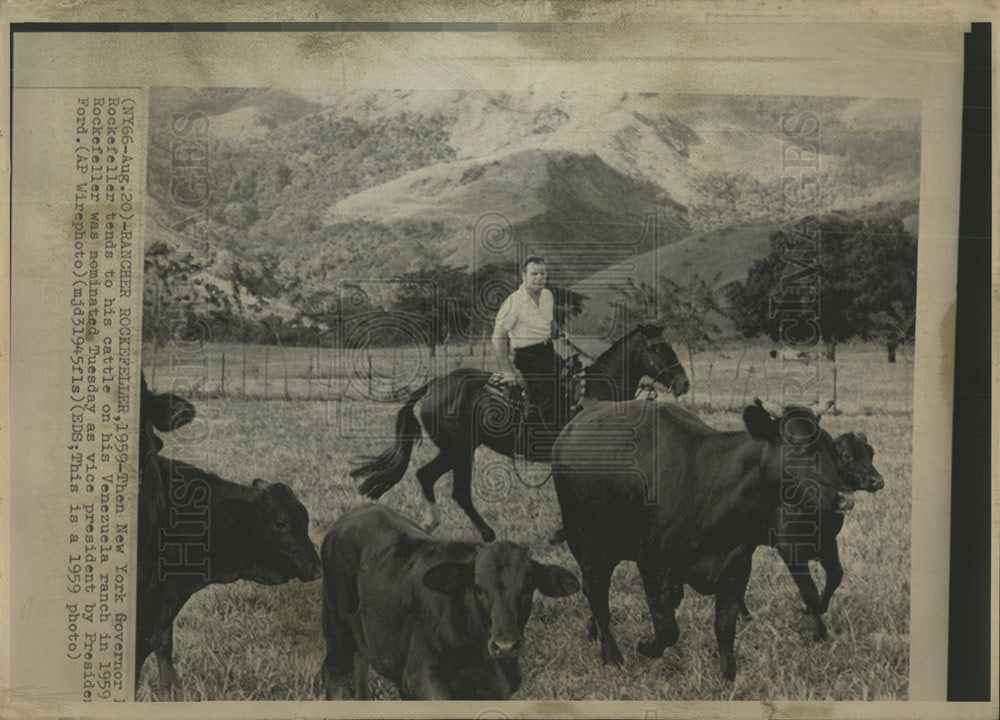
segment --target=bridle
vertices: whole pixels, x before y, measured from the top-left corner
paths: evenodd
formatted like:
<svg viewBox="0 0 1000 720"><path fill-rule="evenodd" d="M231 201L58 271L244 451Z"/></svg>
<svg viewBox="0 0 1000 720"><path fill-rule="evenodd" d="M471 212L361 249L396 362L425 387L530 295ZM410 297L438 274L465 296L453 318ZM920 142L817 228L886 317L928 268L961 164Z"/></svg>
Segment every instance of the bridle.
<svg viewBox="0 0 1000 720"><path fill-rule="evenodd" d="M646 353L648 365L655 371L650 380L639 384L635 395L642 389L649 393L648 399L655 399L658 395L654 385L662 376L682 366L682 362L678 359L673 363L662 368L653 360L654 354L651 349L659 345L668 345L665 340L659 337L656 342L651 343L647 341L642 351ZM568 373L569 380L574 381L586 382L588 367L582 367ZM567 337L561 338L578 354L590 356Z"/></svg>
<svg viewBox="0 0 1000 720"><path fill-rule="evenodd" d="M650 359L649 364L656 372L649 381L640 384L638 389L645 389L651 393L654 400L656 396L654 385L663 374L683 365L679 359L673 363L665 367L661 368L655 362ZM657 345L666 344L662 339L660 342L647 345L645 351L650 358L653 356L651 349Z"/></svg>

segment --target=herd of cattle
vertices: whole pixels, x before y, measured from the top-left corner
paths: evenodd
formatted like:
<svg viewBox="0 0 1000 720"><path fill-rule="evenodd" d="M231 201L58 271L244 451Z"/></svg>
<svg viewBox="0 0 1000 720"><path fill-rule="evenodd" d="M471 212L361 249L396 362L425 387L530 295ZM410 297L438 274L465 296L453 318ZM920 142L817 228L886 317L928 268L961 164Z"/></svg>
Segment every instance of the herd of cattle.
<svg viewBox="0 0 1000 720"><path fill-rule="evenodd" d="M507 699L520 687L518 660L535 590L553 598L571 595L582 587L575 575L562 567L535 562L523 545L505 541L484 543L435 540L416 524L384 506L369 503L342 515L325 535L321 560L308 534L308 511L285 484L256 481L250 488L161 455L162 442L157 435L190 423L195 411L191 403L171 393L153 394L142 379L140 414L139 528L135 669L136 684L147 657L155 652L161 686L178 683L172 660L172 623L188 598L207 585L244 579L266 584L323 578L322 622L327 651L317 677L317 691L327 698L366 698L368 666L396 684L403 699ZM611 631L608 596L613 569L623 560L636 561L653 623L653 634L638 644L641 654L656 658L679 639L675 613L686 585L716 597L715 626L723 677L733 679L736 671L733 649L737 614L748 615L743 599L757 545L775 546L788 566L815 623L816 640L827 634L821 617L842 577L836 540L855 490L876 491L884 484L873 464L873 451L863 434L849 433L834 439L818 426L819 414L799 406L771 413L758 403L743 410L744 431L719 432L677 404L635 400L622 403L597 403L577 414L556 441L552 456L553 477L564 525L555 538L566 541L581 570L583 591L591 608L590 637L599 640L604 663L625 662ZM822 595L808 572L810 559L818 559L827 573Z"/></svg>

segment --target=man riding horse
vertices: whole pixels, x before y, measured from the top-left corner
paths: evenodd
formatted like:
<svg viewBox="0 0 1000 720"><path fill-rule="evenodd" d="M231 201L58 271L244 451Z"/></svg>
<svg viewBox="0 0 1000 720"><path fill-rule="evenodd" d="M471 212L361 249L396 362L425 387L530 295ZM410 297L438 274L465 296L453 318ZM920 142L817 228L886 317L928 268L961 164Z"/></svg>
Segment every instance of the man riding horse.
<svg viewBox="0 0 1000 720"><path fill-rule="evenodd" d="M547 462L551 448L571 413L570 373L560 373L560 362L551 342L554 333L552 293L545 288L545 261L533 256L523 263L523 285L509 297L498 313L493 337L502 373L461 367L431 379L411 392L396 414L394 442L378 455L359 457L350 475L360 480L359 493L377 500L402 479L410 462L413 448L425 432L439 452L415 473L428 507L424 528L430 533L442 520L433 486L447 472L453 473L452 496L488 543L497 535L475 508L472 494L473 462L477 447L484 445L500 455L513 458L518 447L529 446L535 459ZM641 323L627 329L583 370L580 394L593 400L618 401L632 398L647 379L660 383L678 397L688 391L690 384L684 369L658 324ZM521 424L514 416L518 402L511 402L507 390L512 386L528 394L528 404L541 408L529 416L528 432L518 432ZM513 382L496 384L493 375Z"/></svg>
<svg viewBox="0 0 1000 720"><path fill-rule="evenodd" d="M523 398L521 415L515 453L531 459L532 433L535 429L558 427L567 421L568 407L561 383L562 361L553 347L553 337L565 337L565 333L558 327L554 319L554 298L547 286L547 267L544 258L533 256L526 259L522 266L522 285L506 299L497 312L492 339L493 348L501 369L503 382L517 387Z"/></svg>

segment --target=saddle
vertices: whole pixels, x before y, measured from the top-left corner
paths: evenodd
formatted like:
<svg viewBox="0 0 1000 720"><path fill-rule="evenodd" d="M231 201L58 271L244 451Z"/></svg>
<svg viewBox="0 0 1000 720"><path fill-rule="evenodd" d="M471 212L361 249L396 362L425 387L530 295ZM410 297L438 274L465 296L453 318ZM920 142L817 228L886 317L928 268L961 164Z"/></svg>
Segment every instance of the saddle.
<svg viewBox="0 0 1000 720"><path fill-rule="evenodd" d="M560 423L555 417L547 421L538 405L525 396L525 390L519 385L505 379L503 372L494 372L486 382L486 390L493 396L510 407L520 422L533 415L545 425L551 426L555 425L560 427L571 419L580 408L580 401L582 394L583 380L578 373L572 373L564 371L560 378L564 391L570 393L575 400L569 415ZM554 402L556 398L549 398Z"/></svg>
<svg viewBox="0 0 1000 720"><path fill-rule="evenodd" d="M581 408L578 400L564 417L558 417L559 413L554 406L560 400L551 397L547 413L524 395L525 391L520 385L506 380L502 372L495 372L488 380L485 387L491 395L511 408L516 426L515 453L536 462L550 463L548 452L562 428ZM580 375L580 363L567 362L560 374L560 383L564 392L570 393L572 397L579 397L583 381Z"/></svg>
<svg viewBox="0 0 1000 720"><path fill-rule="evenodd" d="M515 383L505 380L503 372L494 372L487 381L486 388L492 395L508 405L518 414L523 413L524 407L524 389Z"/></svg>

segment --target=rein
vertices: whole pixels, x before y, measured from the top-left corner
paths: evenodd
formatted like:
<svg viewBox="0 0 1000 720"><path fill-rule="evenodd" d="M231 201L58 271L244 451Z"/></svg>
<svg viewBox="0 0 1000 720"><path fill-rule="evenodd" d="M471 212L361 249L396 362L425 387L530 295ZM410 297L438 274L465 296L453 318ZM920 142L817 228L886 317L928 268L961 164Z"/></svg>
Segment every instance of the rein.
<svg viewBox="0 0 1000 720"><path fill-rule="evenodd" d="M592 358L593 356L588 353L581 348L570 340L568 336L564 336L560 338L560 339L572 348L577 354ZM594 358L594 362L596 362L597 358Z"/></svg>
<svg viewBox="0 0 1000 720"><path fill-rule="evenodd" d="M657 381L662 374L680 365L679 360L678 362L665 368L659 370L651 379L649 383L644 383L640 384L640 388L648 385L650 386ZM655 370L657 367L655 363L651 363L651 364Z"/></svg>
<svg viewBox="0 0 1000 720"><path fill-rule="evenodd" d="M536 489L545 485L552 476L551 466L545 477L539 483L531 483L526 481L518 470L517 467L517 463L512 459L511 465L512 465L514 473L522 485L529 488Z"/></svg>

